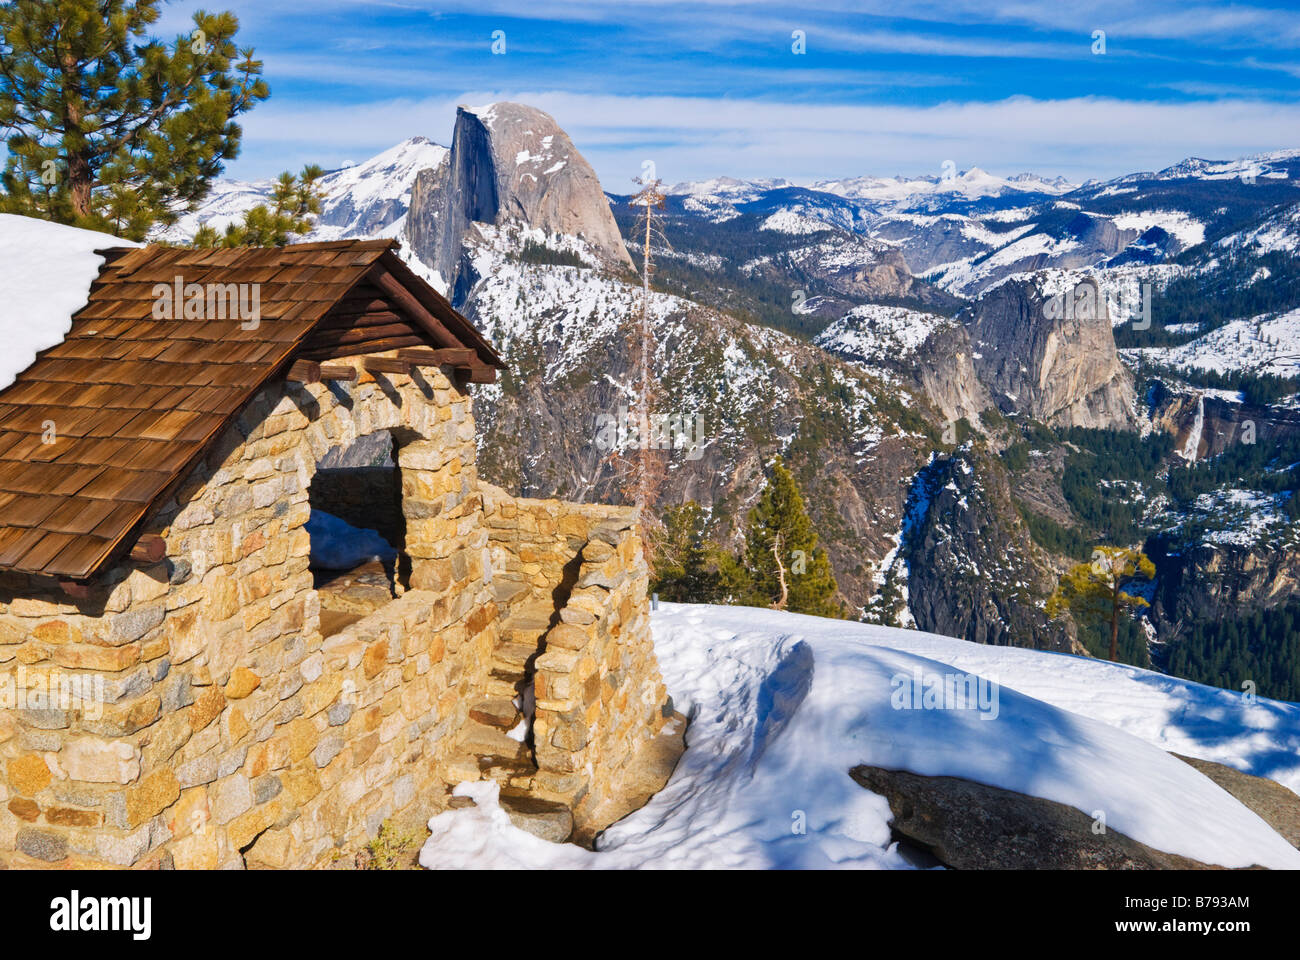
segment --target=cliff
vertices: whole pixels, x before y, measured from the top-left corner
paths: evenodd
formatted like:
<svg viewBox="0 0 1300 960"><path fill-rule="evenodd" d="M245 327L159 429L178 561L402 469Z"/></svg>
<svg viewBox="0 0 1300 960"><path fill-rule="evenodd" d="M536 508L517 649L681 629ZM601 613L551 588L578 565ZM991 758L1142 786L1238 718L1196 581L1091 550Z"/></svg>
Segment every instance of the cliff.
<svg viewBox="0 0 1300 960"><path fill-rule="evenodd" d="M959 315L970 335L975 373L992 393L1002 410L1019 412L1053 425L1121 428L1134 425L1134 394L1131 376L1120 363L1103 298L1094 297L1092 310L1062 310L1060 300L1053 304L1033 279L1014 279L991 290Z"/></svg>
<svg viewBox="0 0 1300 960"><path fill-rule="evenodd" d="M471 267L463 256L465 236L478 224L518 224L545 234L581 238L590 254L606 268L631 268L632 264L594 170L551 116L535 108L513 103L498 103L482 108L458 107L451 150L437 167L422 171L416 178L405 234L417 256L438 271L450 290L463 296L468 284L461 276Z"/></svg>

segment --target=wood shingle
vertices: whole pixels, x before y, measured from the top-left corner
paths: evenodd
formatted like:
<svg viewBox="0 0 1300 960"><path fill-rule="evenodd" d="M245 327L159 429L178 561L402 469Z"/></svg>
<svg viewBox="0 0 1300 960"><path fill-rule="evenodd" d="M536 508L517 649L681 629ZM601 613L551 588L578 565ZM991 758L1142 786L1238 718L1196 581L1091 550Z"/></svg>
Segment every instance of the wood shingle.
<svg viewBox="0 0 1300 960"><path fill-rule="evenodd" d="M299 244L282 248L201 250L154 246L100 251L106 261L64 341L45 351L0 394L0 568L76 580L88 579L129 546L142 525L245 405L263 386L286 375L294 359L328 360L411 347L471 347L474 357L466 371L471 381L490 381L503 365L495 350L447 301L410 271L396 254L393 240ZM164 317L155 316L155 305L179 288L182 296ZM186 285L204 285L203 305L187 304ZM255 323L240 306L258 305Z"/></svg>

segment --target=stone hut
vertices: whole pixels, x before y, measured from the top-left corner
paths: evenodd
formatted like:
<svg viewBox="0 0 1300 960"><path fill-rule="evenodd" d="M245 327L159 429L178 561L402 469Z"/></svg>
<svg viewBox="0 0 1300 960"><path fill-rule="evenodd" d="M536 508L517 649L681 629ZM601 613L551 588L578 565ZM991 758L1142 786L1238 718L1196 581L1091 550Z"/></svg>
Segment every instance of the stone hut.
<svg viewBox="0 0 1300 960"><path fill-rule="evenodd" d="M633 514L626 508L516 499L478 479L470 384L492 382L503 361L471 324L405 266L391 241L344 241L273 249L193 250L153 246L99 251L105 262L68 334L0 393L0 866L319 867L364 844L388 819L410 831L451 802L450 788L465 780L493 779L516 822L553 839L586 839L627 809L627 791L645 783L643 759L662 747L672 710L653 655L646 599L647 572ZM314 508L385 535L395 556L340 575L314 564ZM362 464L346 455L354 446L370 451Z"/></svg>

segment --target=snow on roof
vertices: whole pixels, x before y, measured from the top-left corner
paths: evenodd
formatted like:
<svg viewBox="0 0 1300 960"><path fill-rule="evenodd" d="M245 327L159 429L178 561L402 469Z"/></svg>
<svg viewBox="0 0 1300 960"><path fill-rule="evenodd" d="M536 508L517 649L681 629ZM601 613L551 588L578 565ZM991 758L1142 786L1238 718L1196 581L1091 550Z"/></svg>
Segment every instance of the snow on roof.
<svg viewBox="0 0 1300 960"><path fill-rule="evenodd" d="M6 348L0 356L0 390L11 386L16 376L33 363L38 352L60 343L70 329L72 315L86 303L91 284L104 260L92 251L109 247L138 246L110 235L16 215L0 214L0 262L5 265L0 277L0 326Z"/></svg>

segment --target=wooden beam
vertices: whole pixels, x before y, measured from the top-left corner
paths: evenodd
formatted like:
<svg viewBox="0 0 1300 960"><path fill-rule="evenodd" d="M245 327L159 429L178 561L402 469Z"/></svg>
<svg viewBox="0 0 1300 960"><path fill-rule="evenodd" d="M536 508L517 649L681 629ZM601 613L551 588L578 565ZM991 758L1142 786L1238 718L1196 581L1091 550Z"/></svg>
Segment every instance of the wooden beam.
<svg viewBox="0 0 1300 960"><path fill-rule="evenodd" d="M358 373L355 367L349 364L337 363L321 363L319 367L320 379L330 381L357 381Z"/></svg>
<svg viewBox="0 0 1300 960"><path fill-rule="evenodd" d="M362 313L390 309L390 304L379 290L366 290L360 291L354 290L349 296L339 301L329 313Z"/></svg>
<svg viewBox="0 0 1300 960"><path fill-rule="evenodd" d="M371 373L389 373L410 375L411 370L410 362L394 358L366 357L363 361L364 368Z"/></svg>
<svg viewBox="0 0 1300 960"><path fill-rule="evenodd" d="M166 554L166 543L163 537L155 534L146 534L140 538L130 552L130 560L139 563L156 563L162 560Z"/></svg>
<svg viewBox="0 0 1300 960"><path fill-rule="evenodd" d="M357 327L378 326L401 323L413 331L423 332L423 328L411 320L407 315L388 310L343 313L339 312L331 313L316 326L315 331L331 331L352 329Z"/></svg>
<svg viewBox="0 0 1300 960"><path fill-rule="evenodd" d="M314 361L299 359L293 363L286 378L291 382L307 384L320 382L322 374L320 364Z"/></svg>
<svg viewBox="0 0 1300 960"><path fill-rule="evenodd" d="M474 364L477 358L476 351L471 348L443 348L439 349L421 348L400 349L397 355L399 359L406 360L418 365L468 367Z"/></svg>
<svg viewBox="0 0 1300 960"><path fill-rule="evenodd" d="M60 579L58 583L63 592L70 597L77 599L85 599L89 597L90 593L88 584L72 580Z"/></svg>
<svg viewBox="0 0 1300 960"><path fill-rule="evenodd" d="M418 328L414 327L409 321L404 321L382 326L356 327L332 330L317 330L306 343L313 349L318 349L338 345L358 343L398 336L419 334Z"/></svg>
<svg viewBox="0 0 1300 960"><path fill-rule="evenodd" d="M437 339L441 341L443 346L451 347L460 345L458 339L395 278L381 265L376 265L366 277L398 306L421 324Z"/></svg>
<svg viewBox="0 0 1300 960"><path fill-rule="evenodd" d="M300 350L300 355L305 358L323 362L355 358L421 345L427 340L427 334L422 334L365 341L355 344L320 345L309 349L305 347Z"/></svg>

